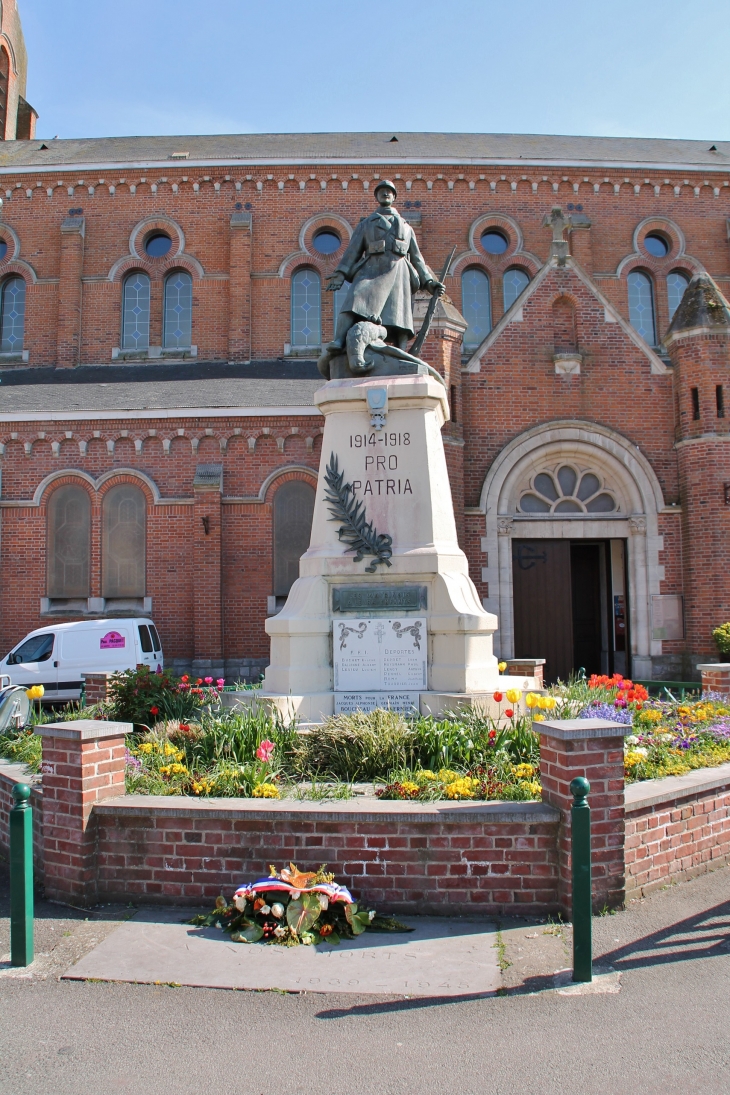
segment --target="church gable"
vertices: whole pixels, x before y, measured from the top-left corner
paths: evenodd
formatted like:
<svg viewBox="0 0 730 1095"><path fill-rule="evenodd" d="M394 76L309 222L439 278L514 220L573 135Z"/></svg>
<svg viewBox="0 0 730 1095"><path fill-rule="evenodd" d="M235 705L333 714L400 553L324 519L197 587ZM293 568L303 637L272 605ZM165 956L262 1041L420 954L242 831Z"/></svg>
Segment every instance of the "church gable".
<svg viewBox="0 0 730 1095"><path fill-rule="evenodd" d="M569 257L548 262L472 355L464 370L471 375L502 364L506 355L513 367L523 360L534 376L540 374L570 376L581 376L603 366L614 369L622 365L634 372L637 368L660 376L668 373L667 367L658 355L624 319L583 270Z"/></svg>

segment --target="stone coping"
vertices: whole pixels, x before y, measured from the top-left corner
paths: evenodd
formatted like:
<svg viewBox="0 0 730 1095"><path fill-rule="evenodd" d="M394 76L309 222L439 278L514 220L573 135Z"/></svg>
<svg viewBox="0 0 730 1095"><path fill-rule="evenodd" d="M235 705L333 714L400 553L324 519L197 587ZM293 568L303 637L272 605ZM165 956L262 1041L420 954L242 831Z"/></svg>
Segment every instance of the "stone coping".
<svg viewBox="0 0 730 1095"><path fill-rule="evenodd" d="M696 670L710 672L708 671L718 670L726 672L730 670L730 662L719 662L715 663L704 663L696 665Z"/></svg>
<svg viewBox="0 0 730 1095"><path fill-rule="evenodd" d="M707 792L730 786L730 762L716 767L697 769L680 776L667 777L660 779L642 781L628 785L625 789L625 809L627 813L685 798L696 798Z"/></svg>
<svg viewBox="0 0 730 1095"><path fill-rule="evenodd" d="M14 762L8 759L0 758L0 778L3 777L14 783L24 783L32 787L34 792L42 794L41 777L41 773L31 773L24 762Z"/></svg>
<svg viewBox="0 0 730 1095"><path fill-rule="evenodd" d="M42 737L59 738L80 742L124 737L133 733L133 724L124 722L117 722L85 719L70 722L48 723L35 727L35 733Z"/></svg>
<svg viewBox="0 0 730 1095"><path fill-rule="evenodd" d="M191 817L208 820L233 819L282 820L299 821L307 819L365 822L398 822L406 820L416 823L431 823L435 821L507 824L557 823L560 811L546 803L536 802L452 802L417 803L405 801L351 800L328 802L252 799L200 799L184 796L119 795L94 804L94 814L126 816Z"/></svg>
<svg viewBox="0 0 730 1095"><path fill-rule="evenodd" d="M537 723L533 722L533 729L542 734L563 741L584 740L614 737L624 737L632 734L632 726L603 719L589 719L545 720Z"/></svg>

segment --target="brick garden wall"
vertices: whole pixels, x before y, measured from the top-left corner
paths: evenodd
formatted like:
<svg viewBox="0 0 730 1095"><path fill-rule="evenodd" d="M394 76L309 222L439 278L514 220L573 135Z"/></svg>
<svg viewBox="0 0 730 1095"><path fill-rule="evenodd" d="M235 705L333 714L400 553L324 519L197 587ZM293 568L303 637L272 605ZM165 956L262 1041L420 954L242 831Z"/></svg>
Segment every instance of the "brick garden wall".
<svg viewBox="0 0 730 1095"><path fill-rule="evenodd" d="M669 882L693 877L730 861L730 764L720 768L700 770L681 777L630 786L626 793L626 820L625 851L627 896L646 893Z"/></svg>
<svg viewBox="0 0 730 1095"><path fill-rule="evenodd" d="M394 912L430 912L450 915L521 912L531 909L555 910L558 906L556 845L557 811L540 803L414 806L401 803L341 803L334 809L320 804L227 802L176 803L155 798L129 797L95 807L98 830L98 899L115 900L124 896L140 902L205 904L221 893L229 897L240 884L265 875L270 861L280 865L293 861L302 870L314 870L324 862L362 900Z"/></svg>
<svg viewBox="0 0 730 1095"><path fill-rule="evenodd" d="M0 848L6 857L9 850L9 812L14 804L12 789L17 782L31 782L32 792L29 803L33 811L33 833L34 865L37 884L42 885L44 877L43 805L42 788L38 779L30 780L23 765L0 760Z"/></svg>

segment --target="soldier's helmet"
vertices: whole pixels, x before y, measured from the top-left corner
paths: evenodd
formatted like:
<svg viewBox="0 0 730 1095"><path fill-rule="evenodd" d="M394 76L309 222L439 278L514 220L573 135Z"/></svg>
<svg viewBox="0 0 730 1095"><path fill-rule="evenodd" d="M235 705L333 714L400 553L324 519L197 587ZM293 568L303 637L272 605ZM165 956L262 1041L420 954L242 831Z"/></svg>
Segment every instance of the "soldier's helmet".
<svg viewBox="0 0 730 1095"><path fill-rule="evenodd" d="M387 187L393 191L394 195L398 196L397 195L397 189L394 183L389 179L384 179L379 181L373 192L375 197L377 197L378 191L383 188Z"/></svg>

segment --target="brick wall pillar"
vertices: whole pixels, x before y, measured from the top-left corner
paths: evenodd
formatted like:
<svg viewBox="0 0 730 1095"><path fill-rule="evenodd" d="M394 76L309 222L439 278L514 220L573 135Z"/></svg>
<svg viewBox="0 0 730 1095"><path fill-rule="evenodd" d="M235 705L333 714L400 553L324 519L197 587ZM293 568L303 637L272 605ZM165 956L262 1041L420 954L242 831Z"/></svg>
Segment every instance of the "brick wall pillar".
<svg viewBox="0 0 730 1095"><path fill-rule="evenodd" d="M507 664L506 675L513 676L519 676L534 677L542 686L544 678L544 667L546 663L546 658L506 658Z"/></svg>
<svg viewBox="0 0 730 1095"><path fill-rule="evenodd" d="M195 500L194 515L194 575L193 596L194 618L194 647L193 672L200 676L224 676L222 613L221 523L222 513L222 465L198 465L193 483Z"/></svg>
<svg viewBox="0 0 730 1095"><path fill-rule="evenodd" d="M571 880L571 807L573 799L569 789L570 781L577 776L585 776L590 784L592 868L594 910L621 907L625 896L624 830L624 762L623 740L630 727L599 719L548 720L534 726L540 733L542 799L560 810L561 818L558 841L559 873L559 899L565 915L571 916L572 887Z"/></svg>
<svg viewBox="0 0 730 1095"><path fill-rule="evenodd" d="M49 723L36 728L42 740L43 834L46 896L52 899L83 905L94 904L97 892L96 851L96 833L92 811L94 804L110 797L124 794L125 735L132 732L132 724L84 720L66 723Z"/></svg>
<svg viewBox="0 0 730 1095"><path fill-rule="evenodd" d="M61 221L60 271L58 293L57 360L58 367L71 367L79 364L80 354L82 303L82 275L85 231L85 218L70 216Z"/></svg>
<svg viewBox="0 0 730 1095"><path fill-rule="evenodd" d="M706 664L699 664L696 668L701 672L702 688L703 692L715 692L730 697L730 663L708 663Z"/></svg>
<svg viewBox="0 0 730 1095"><path fill-rule="evenodd" d="M229 337L228 356L230 361L248 361L251 357L251 212L236 212L231 216L230 225L229 310Z"/></svg>
<svg viewBox="0 0 730 1095"><path fill-rule="evenodd" d="M85 684L85 695L86 705L89 706L102 702L108 699L109 691L109 685L112 675L111 673L99 672L100 673L82 674L82 678Z"/></svg>

